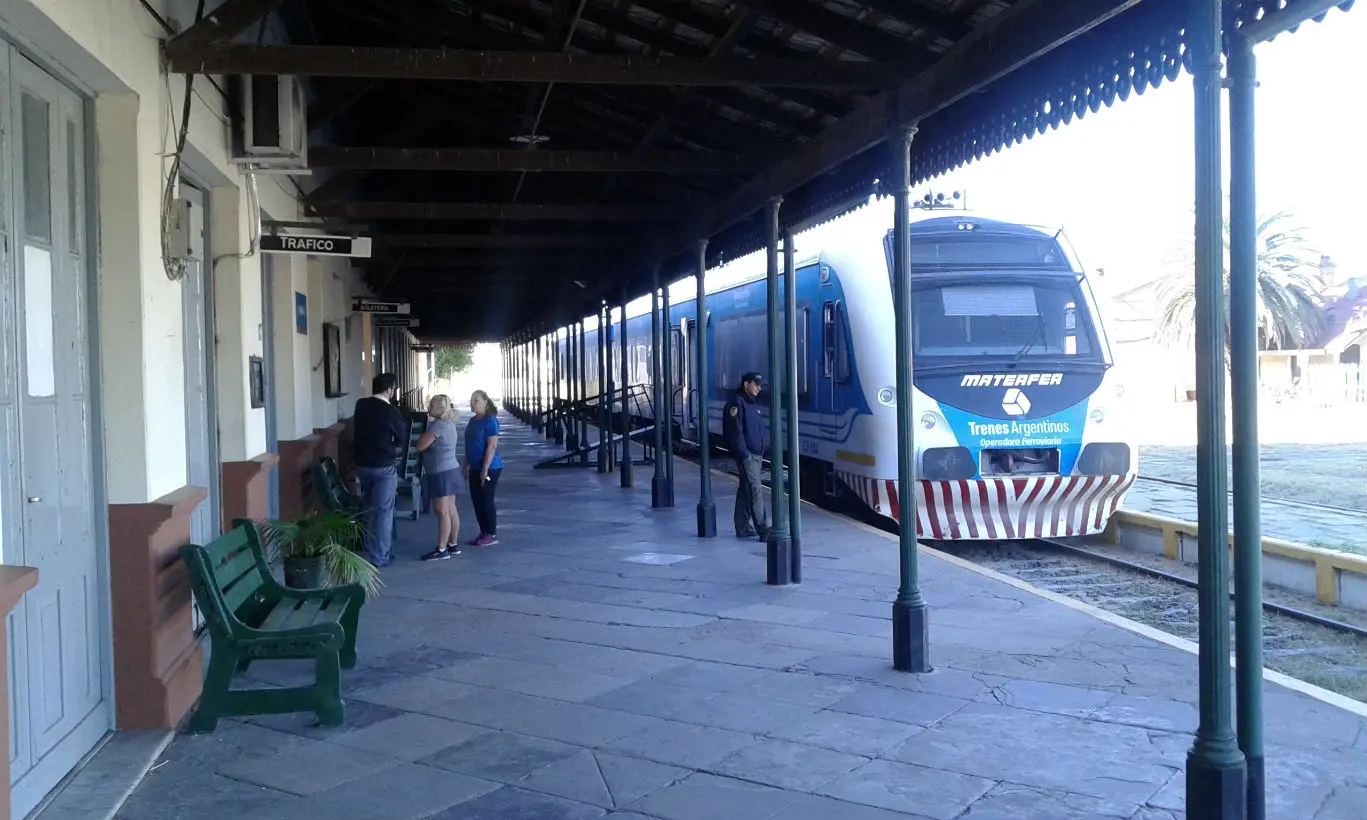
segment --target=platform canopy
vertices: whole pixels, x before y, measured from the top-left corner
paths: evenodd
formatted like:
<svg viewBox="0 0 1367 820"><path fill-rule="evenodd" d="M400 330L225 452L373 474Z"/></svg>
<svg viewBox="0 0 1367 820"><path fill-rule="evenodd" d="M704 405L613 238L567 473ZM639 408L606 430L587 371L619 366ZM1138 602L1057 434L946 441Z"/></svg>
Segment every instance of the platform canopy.
<svg viewBox="0 0 1367 820"><path fill-rule="evenodd" d="M709 265L762 247L762 208L771 195L782 195L781 223L800 226L838 215L879 193L889 174L885 136L897 124L919 124L911 158L918 183L1179 76L1184 68L1184 0L351 0L227 0L166 45L172 71L212 74L290 74L307 78L310 176L302 180L310 213L337 229L359 229L374 238L374 256L365 261L368 286L380 297L409 299L427 339L495 340L535 324L555 326L648 291L654 265L673 277L692 273L695 241L707 237ZM1350 4L1316 0L1230 0L1230 19L1276 32ZM262 34L267 15L280 15L290 44L272 44ZM1060 184L1088 169L1060 169Z"/></svg>

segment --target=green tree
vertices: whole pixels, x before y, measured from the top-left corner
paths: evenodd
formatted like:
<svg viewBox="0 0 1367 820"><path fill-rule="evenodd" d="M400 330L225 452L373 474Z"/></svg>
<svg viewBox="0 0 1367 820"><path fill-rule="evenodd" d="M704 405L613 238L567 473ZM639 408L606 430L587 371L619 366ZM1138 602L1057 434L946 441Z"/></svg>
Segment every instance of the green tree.
<svg viewBox="0 0 1367 820"><path fill-rule="evenodd" d="M455 374L466 372L472 367L474 350L473 345L467 344L443 346L437 349L435 365L436 376L441 379L448 379Z"/></svg>
<svg viewBox="0 0 1367 820"><path fill-rule="evenodd" d="M1325 327L1325 315L1319 295L1322 284L1319 276L1318 256L1312 252L1301 229L1281 226L1290 215L1281 212L1259 220L1256 234L1257 256L1257 301L1259 348L1265 350L1303 348L1313 343ZM1164 263L1171 268L1159 290L1160 309L1154 338L1171 347L1188 348L1194 344L1195 317L1194 248L1189 240ZM1227 222L1224 227L1224 265L1223 288L1226 310L1226 341L1228 337L1229 275L1229 226Z"/></svg>

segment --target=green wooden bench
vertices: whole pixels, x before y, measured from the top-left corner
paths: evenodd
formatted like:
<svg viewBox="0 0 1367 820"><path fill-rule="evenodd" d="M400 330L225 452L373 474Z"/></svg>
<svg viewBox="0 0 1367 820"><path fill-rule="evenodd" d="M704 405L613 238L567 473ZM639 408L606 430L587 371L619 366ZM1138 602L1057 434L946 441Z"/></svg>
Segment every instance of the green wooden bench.
<svg viewBox="0 0 1367 820"><path fill-rule="evenodd" d="M342 480L335 460L329 456L324 456L313 467L314 486L322 509L328 512L355 512L361 510L361 501L345 484Z"/></svg>
<svg viewBox="0 0 1367 820"><path fill-rule="evenodd" d="M188 727L191 732L212 732L221 717L314 711L323 726L337 726L344 722L344 708L340 693L340 669L354 667L356 660L355 643L359 612L366 598L360 585L307 590L285 588L272 576L256 526L252 521L237 519L231 531L205 546L186 544L179 552L187 567L194 592L211 635L211 655L201 698ZM264 660L315 659L315 683L310 687L230 690L234 677L245 672L253 661Z"/></svg>

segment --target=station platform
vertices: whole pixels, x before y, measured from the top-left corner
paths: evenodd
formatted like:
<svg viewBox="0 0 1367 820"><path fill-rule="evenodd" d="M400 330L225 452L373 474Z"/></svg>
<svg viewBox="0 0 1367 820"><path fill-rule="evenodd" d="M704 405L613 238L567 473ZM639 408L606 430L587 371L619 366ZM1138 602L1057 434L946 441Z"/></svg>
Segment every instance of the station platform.
<svg viewBox="0 0 1367 820"><path fill-rule="evenodd" d="M922 586L931 606L931 674L911 675L891 670L889 610L897 584L896 544L886 535L810 507L804 516L804 583L789 587L765 586L763 544L730 534L734 482L716 477L720 538L694 537L698 467L678 461L675 509L651 510L649 469L638 468L634 490L591 469L531 470L554 446L507 420L501 444L507 468L499 486L501 545L427 565L417 559L435 540L433 521L400 522L399 561L385 572L386 588L362 610L358 668L343 675L348 725L321 730L307 714L222 722L213 735L177 736L117 816L126 820L184 817L493 820L611 818L618 820L889 820L903 818L998 820L1169 819L1182 817L1185 759L1197 721L1197 658L1181 643L926 549L921 556ZM1367 812L1367 707L1336 704L1268 681L1265 695L1269 818L1361 820ZM310 664L259 663L251 672L259 681L286 686L309 678ZM464 536L474 535L467 501L461 499Z"/></svg>
<svg viewBox="0 0 1367 820"><path fill-rule="evenodd" d="M1271 498L1264 495L1261 507L1261 526L1264 537L1347 552L1367 555L1367 512L1337 509L1318 505ZM1195 487L1145 480L1142 476L1129 491L1122 505L1122 509L1189 522L1197 521L1197 493ZM1233 521L1232 500L1229 505L1229 520Z"/></svg>

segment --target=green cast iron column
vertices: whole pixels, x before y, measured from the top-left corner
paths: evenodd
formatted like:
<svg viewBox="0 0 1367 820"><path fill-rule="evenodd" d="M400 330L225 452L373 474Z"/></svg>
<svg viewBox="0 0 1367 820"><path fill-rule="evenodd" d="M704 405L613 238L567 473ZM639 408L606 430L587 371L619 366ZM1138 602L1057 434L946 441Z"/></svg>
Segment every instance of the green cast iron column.
<svg viewBox="0 0 1367 820"><path fill-rule="evenodd" d="M767 274L766 325L768 341L768 371L767 375L769 404L771 497L770 510L771 524L766 543L766 582L771 585L786 585L791 583L791 542L787 522L787 507L782 476L783 466L784 434L782 426L782 387L784 370L783 329L779 314L780 299L778 251L779 233L779 213L782 197L774 196L768 200L766 215L767 239Z"/></svg>
<svg viewBox="0 0 1367 820"><path fill-rule="evenodd" d="M578 323L578 352L577 361L579 385L579 399L583 402L579 416L579 426L580 460L581 464L588 464L588 412L587 349L586 321L582 317Z"/></svg>
<svg viewBox="0 0 1367 820"><path fill-rule="evenodd" d="M538 337L538 387L541 397L539 401L538 416L544 438L548 440L552 438L552 433L548 414L551 404L551 390L549 346L550 339L543 324Z"/></svg>
<svg viewBox="0 0 1367 820"><path fill-rule="evenodd" d="M607 305L600 305L598 311L597 335L598 345L596 350L597 366L597 381L599 396L598 442L596 467L598 473L606 473L609 469L610 446L608 442L608 436L610 429L610 410L609 406L610 394L608 385L605 355L607 348Z"/></svg>
<svg viewBox="0 0 1367 820"><path fill-rule="evenodd" d="M634 486L634 471L632 460L630 429L632 414L629 406L630 384L629 366L630 362L630 352L627 329L627 292L624 287L622 294L622 301L620 321L620 339L619 346L621 357L620 371L621 377L621 385L620 389L622 405L621 429L623 437L621 452L620 483L621 488L630 488Z"/></svg>
<svg viewBox="0 0 1367 820"><path fill-rule="evenodd" d="M1230 334L1234 540L1234 580L1236 619L1236 722L1238 743L1247 764L1247 820L1262 820L1266 817L1262 712L1263 657L1260 495L1258 421L1258 354L1256 169L1255 114L1256 64L1251 40L1237 35L1230 38L1229 61L1230 133Z"/></svg>
<svg viewBox="0 0 1367 820"><path fill-rule="evenodd" d="M675 506L676 500L674 489L674 473L673 406L673 384L674 380L672 356L672 330L669 293L671 284L666 277L662 292L662 369L665 386L664 391L665 403L664 424L664 452L666 480L666 494L664 500L664 506L671 508Z"/></svg>
<svg viewBox="0 0 1367 820"><path fill-rule="evenodd" d="M696 272L695 276L697 321L696 342L696 371L697 375L700 464L700 499L697 506L697 535L702 538L713 538L717 536L716 507L713 496L710 455L710 422L709 395L711 387L708 365L708 318L705 283L707 239L703 239L696 242Z"/></svg>
<svg viewBox="0 0 1367 820"><path fill-rule="evenodd" d="M564 432L561 412L562 406L560 393L562 373L561 357L559 351L560 332L558 327L551 332L549 338L550 374L550 400L549 404L551 412L551 430L555 443L560 445L564 445Z"/></svg>
<svg viewBox="0 0 1367 820"><path fill-rule="evenodd" d="M914 306L911 283L909 213L911 189L910 149L917 127L898 128L889 138L894 168L898 179L894 203L894 249L895 355L897 406L899 526L899 588L892 607L893 645L893 666L898 671L922 673L930 671L928 608L919 587L918 554L915 521L915 466L916 456L912 399L913 371L913 328Z"/></svg>
<svg viewBox="0 0 1367 820"><path fill-rule="evenodd" d="M1199 722L1194 742L1187 759L1186 807L1189 820L1244 820L1246 807L1246 775L1244 759L1236 742L1230 718L1229 568L1224 394L1225 346L1223 214L1221 167L1221 0L1193 0L1187 32L1194 81L1195 171L1195 330L1197 422L1199 669Z"/></svg>
<svg viewBox="0 0 1367 820"><path fill-rule="evenodd" d="M565 448L568 453L578 449L579 443L576 407L577 397L576 361L576 325L572 322L566 326L565 365L565 377L567 400L567 405L562 422L565 426Z"/></svg>
<svg viewBox="0 0 1367 820"><path fill-rule="evenodd" d="M667 489L666 460L664 454L664 442L662 384L660 293L660 271L657 265L653 271L650 308L651 312L651 365L652 399L654 423L654 472L652 480L652 508L666 507Z"/></svg>
<svg viewBox="0 0 1367 820"><path fill-rule="evenodd" d="M541 395L538 419L540 419L544 438L548 440L552 438L552 433L549 415L551 404L551 382L549 349L550 345L550 338L543 324L538 339L538 384Z"/></svg>
<svg viewBox="0 0 1367 820"><path fill-rule="evenodd" d="M801 583L801 475L798 439L798 397L797 322L795 250L791 231L785 231L783 236L784 254L784 325L786 366L783 381L785 387L786 449L789 465L787 490L790 543L790 578L793 583Z"/></svg>

